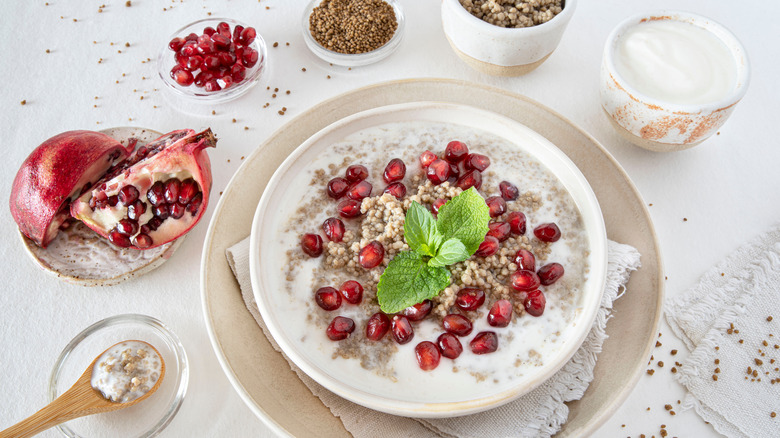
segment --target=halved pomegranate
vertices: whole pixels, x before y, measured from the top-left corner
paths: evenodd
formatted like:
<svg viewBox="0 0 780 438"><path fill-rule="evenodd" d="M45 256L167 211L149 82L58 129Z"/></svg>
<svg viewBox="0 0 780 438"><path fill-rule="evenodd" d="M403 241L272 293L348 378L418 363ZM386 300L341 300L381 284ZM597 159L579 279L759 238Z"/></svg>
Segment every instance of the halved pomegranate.
<svg viewBox="0 0 780 438"><path fill-rule="evenodd" d="M10 210L22 233L38 245L45 248L56 236L60 227L70 216L69 209L71 201L88 189L116 164L129 156L136 144L132 143L126 147L106 134L84 130L63 132L45 141L34 150L22 164L14 179L10 201Z"/></svg>
<svg viewBox="0 0 780 438"><path fill-rule="evenodd" d="M130 158L104 176L95 184L93 189L83 194L71 204L70 213L99 234L118 246L139 249L152 248L174 240L189 231L202 217L207 207L212 180L209 158L204 148L216 146L216 136L208 129L200 133L190 130L173 131L137 149ZM111 198L119 199L121 192L121 198L130 203L119 202L113 203Z"/></svg>

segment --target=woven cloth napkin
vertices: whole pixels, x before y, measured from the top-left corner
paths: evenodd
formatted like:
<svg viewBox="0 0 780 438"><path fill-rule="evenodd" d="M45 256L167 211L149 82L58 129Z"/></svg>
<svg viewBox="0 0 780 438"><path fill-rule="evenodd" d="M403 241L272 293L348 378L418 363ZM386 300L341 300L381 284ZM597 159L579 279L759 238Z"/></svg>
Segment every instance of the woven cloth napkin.
<svg viewBox="0 0 780 438"><path fill-rule="evenodd" d="M581 398L591 380L597 356L606 337L605 326L610 317L613 301L621 296L630 273L640 266L640 255L634 247L609 241L609 261L606 288L593 328L583 344L573 357L561 370L535 390L512 402L485 412L461 417L444 419L413 419L381 413L355 404L332 393L315 382L288 360L289 364L307 386L343 423L346 429L355 437L389 436L422 437L438 436L445 437L541 437L550 436L558 431L568 417L568 407L563 403ZM249 260L249 237L227 249L227 259L239 283L243 298L249 310L276 350L281 351L274 340L269 336L258 310L251 287Z"/></svg>
<svg viewBox="0 0 780 438"><path fill-rule="evenodd" d="M744 246L704 274L699 283L694 287L666 303L666 318L675 334L680 337L691 351L677 375L677 380L689 390L682 407L692 407L719 432L729 437L780 437L780 333L780 224L753 242Z"/></svg>

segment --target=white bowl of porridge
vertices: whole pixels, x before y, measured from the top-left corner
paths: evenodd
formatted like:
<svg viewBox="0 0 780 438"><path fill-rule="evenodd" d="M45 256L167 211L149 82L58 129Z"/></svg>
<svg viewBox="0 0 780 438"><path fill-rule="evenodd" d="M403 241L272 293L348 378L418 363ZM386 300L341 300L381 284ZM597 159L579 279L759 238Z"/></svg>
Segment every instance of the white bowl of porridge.
<svg viewBox="0 0 780 438"><path fill-rule="evenodd" d="M251 233L250 264L254 294L268 331L292 363L328 390L362 406L397 415L428 418L457 416L483 411L521 397L550 377L572 357L590 330L604 290L607 262L606 232L597 199L581 172L559 149L528 127L488 111L449 103L419 102L377 108L350 116L323 129L298 147L273 174L257 208Z"/></svg>

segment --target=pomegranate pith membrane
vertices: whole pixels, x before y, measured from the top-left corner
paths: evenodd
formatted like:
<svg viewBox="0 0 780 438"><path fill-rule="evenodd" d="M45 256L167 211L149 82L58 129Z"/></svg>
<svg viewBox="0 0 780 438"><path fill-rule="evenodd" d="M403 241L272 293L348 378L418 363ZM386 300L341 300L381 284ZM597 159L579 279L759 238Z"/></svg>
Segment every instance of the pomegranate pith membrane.
<svg viewBox="0 0 780 438"><path fill-rule="evenodd" d="M533 156L506 140L490 133L448 123L415 121L391 123L361 130L329 145L327 153L311 154L305 171L286 176L280 199L302 201L275 203L273 217L264 224L276 236L262 251L278 256L261 258L267 265L262 268L279 293L271 294L271 302L286 338L293 341L308 359L331 377L367 392L407 400L424 400L431 403L473 399L475 394L486 395L500 393L518 379L534 375L563 347L581 305L581 292L588 277L588 240L578 208L559 180ZM393 340L392 329L378 341L367 339L365 327L372 315L379 311L376 301L376 282L391 258L400 251L408 249L393 218L399 211L373 213L375 206L395 197L382 192L389 182L384 177L388 164L398 157L407 169L402 179L392 174L389 181L403 183L407 189L401 205L406 209L413 199L430 209L439 197L430 193L430 184L421 196L417 191L431 180L419 162L425 150L445 158L445 148L454 138L466 145L470 151L488 158L479 191L484 198L493 198L495 221L504 221L513 211L523 211L528 230L521 236L497 239L498 248L485 258L476 256L450 267L452 285L433 300L434 310L425 319L410 322L414 337L403 345ZM565 267L565 274L549 286L540 286L546 299L543 311L538 317L523 311L521 301L511 312L500 299L508 299L513 291L508 277L514 270L495 268L481 278L466 278L464 273L469 264L491 262L497 265L514 263L517 247L502 253L503 248L515 241L533 250L535 269L554 261ZM346 179L347 166L360 164L368 170L365 180L372 185L371 195L362 201L361 215L351 218L339 214L339 203L349 199L345 188L337 201L328 190L328 182L337 177ZM453 359L443 354L435 368L428 343L418 355L417 346L426 340L436 344L443 333L442 316L454 313L464 313L474 326L468 334L456 337L463 350ZM345 303L329 312L318 306L313 297L317 290L328 285L337 288L347 280L356 280L365 288L360 305ZM483 289L489 296L474 310L459 310L455 301L457 290L468 286ZM334 343L329 337L327 328L337 316L351 319L357 327L349 336ZM301 235L317 233L323 236L323 255L311 258L300 249ZM540 242L531 232L537 225L555 222L563 234L555 243ZM359 252L375 240L383 244L384 258L376 267L373 257L367 267L361 266ZM344 222L343 242L330 241L321 231L323 223L332 216ZM505 296L485 286L490 279L502 279ZM509 186L498 188L501 181L510 181L519 191L518 195ZM445 336L448 355L455 355L452 341ZM487 161L481 158L472 160L481 166ZM501 197L504 192L511 194L509 201ZM493 341L498 342L495 351L490 351ZM487 317L494 306L494 316Z"/></svg>

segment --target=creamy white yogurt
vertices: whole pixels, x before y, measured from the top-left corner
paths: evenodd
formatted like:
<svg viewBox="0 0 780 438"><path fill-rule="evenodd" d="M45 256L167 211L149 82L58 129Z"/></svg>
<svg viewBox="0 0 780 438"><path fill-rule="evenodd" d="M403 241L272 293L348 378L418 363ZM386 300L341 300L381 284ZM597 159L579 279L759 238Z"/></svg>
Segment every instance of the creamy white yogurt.
<svg viewBox="0 0 780 438"><path fill-rule="evenodd" d="M617 41L614 60L617 71L629 85L645 95L665 102L677 104L701 104L715 102L723 99L733 92L737 84L737 71L736 60L724 42L713 33L701 27L685 22L674 20L648 20L628 29Z"/></svg>
<svg viewBox="0 0 780 438"><path fill-rule="evenodd" d="M91 386L102 393L106 399L120 403L126 403L137 399L147 393L155 384L160 377L162 366L162 361L155 349L145 342L137 341L126 341L115 345L101 355L95 363L92 374Z"/></svg>

